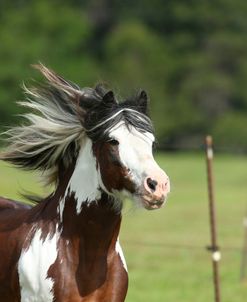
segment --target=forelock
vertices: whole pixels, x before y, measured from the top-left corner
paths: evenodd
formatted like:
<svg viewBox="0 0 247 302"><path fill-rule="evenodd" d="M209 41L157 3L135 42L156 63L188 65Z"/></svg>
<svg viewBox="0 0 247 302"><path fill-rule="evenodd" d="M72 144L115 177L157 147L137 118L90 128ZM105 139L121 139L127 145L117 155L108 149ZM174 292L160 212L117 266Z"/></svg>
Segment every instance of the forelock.
<svg viewBox="0 0 247 302"><path fill-rule="evenodd" d="M129 128L132 127L136 128L139 132L147 132L154 133L152 122L148 116L136 110L135 106L127 106L123 103L121 103L114 107L116 108L95 108L95 112L89 112L87 117L85 120L85 127L87 135L94 141L103 140L108 140L110 131L118 124L122 122Z"/></svg>

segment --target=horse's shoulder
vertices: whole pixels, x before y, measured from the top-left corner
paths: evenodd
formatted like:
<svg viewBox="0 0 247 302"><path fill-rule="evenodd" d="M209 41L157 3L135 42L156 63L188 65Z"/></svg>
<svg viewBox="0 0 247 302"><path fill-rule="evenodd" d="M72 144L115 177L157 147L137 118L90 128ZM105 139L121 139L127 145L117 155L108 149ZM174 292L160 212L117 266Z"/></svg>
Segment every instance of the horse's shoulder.
<svg viewBox="0 0 247 302"><path fill-rule="evenodd" d="M6 209L30 209L31 207L32 206L19 202L21 201L17 201L2 197L0 197L0 211Z"/></svg>

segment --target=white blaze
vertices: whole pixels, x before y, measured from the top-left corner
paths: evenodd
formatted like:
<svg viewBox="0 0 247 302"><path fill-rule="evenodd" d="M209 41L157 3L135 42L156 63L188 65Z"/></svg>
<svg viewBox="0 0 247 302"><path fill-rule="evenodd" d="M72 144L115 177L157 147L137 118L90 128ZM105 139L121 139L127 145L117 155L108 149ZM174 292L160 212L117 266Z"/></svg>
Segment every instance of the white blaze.
<svg viewBox="0 0 247 302"><path fill-rule="evenodd" d="M157 165L153 158L152 151L152 145L154 140L154 136L148 132L141 133L133 127L131 127L131 131L127 128L125 124L120 123L111 131L110 136L115 139L119 141L119 154L121 162L129 169L132 176L137 183L140 184L142 180L144 173L148 173L149 169L153 167L153 166L157 167Z"/></svg>
<svg viewBox="0 0 247 302"><path fill-rule="evenodd" d="M48 234L44 241L41 237L42 233L40 229L38 229L35 234L27 250L23 249L19 260L18 265L19 282L21 290L21 302L52 302L54 298L53 291L53 285L54 281L48 277L48 271L50 267L55 261L57 257L57 233L55 233L51 239Z"/></svg>

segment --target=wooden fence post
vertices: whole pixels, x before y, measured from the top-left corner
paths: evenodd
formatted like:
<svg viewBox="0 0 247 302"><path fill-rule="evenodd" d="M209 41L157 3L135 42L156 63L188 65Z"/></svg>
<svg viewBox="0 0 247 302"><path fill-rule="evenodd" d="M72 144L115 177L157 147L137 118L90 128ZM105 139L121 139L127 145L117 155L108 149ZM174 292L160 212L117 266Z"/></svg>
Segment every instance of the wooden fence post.
<svg viewBox="0 0 247 302"><path fill-rule="evenodd" d="M210 224L211 240L211 244L208 248L211 252L212 256L213 276L214 286L215 302L220 302L221 300L220 290L219 269L219 263L221 256L217 242L217 230L216 219L215 202L214 191L213 168L213 144L211 136L206 136L206 156L207 170L208 192L209 208Z"/></svg>

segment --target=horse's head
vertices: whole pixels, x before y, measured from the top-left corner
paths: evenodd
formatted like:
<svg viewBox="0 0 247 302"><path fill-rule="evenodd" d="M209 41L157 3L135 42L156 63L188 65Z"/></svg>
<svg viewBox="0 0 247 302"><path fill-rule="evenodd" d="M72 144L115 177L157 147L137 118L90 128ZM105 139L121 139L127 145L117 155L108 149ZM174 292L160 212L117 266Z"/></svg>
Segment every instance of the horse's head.
<svg viewBox="0 0 247 302"><path fill-rule="evenodd" d="M109 194L121 199L124 197L131 197L140 202L147 209L155 209L160 208L165 201L170 189L169 179L165 172L159 167L153 157L152 151L155 138L154 137L152 124L146 113L147 111L147 95L143 90L134 98L118 104L115 100L113 93L109 92L104 95L102 101L96 106L89 110L85 121L88 136L93 141L93 152L96 159L97 167L100 180L101 189Z"/></svg>
<svg viewBox="0 0 247 302"><path fill-rule="evenodd" d="M26 89L26 93L31 97L27 101L20 103L27 108L31 108L33 113L24 115L28 119L29 124L14 128L8 132L10 144L8 151L1 155L1 158L25 169L47 171L47 183L59 185L69 167L73 166L74 170L68 185L70 193L74 192L78 202L78 212L82 202L97 200L102 191L118 199L125 197L133 197L140 202L147 209L155 209L161 207L165 200L170 189L169 179L165 172L157 165L152 154L152 146L154 142L154 137L152 124L147 114L147 94L143 91L133 98L119 103L115 99L113 92L105 90L102 86L98 86L94 89L90 88L81 88L74 84L67 81L41 64L37 67L47 79L45 87ZM87 176L88 171L93 172Z"/></svg>

